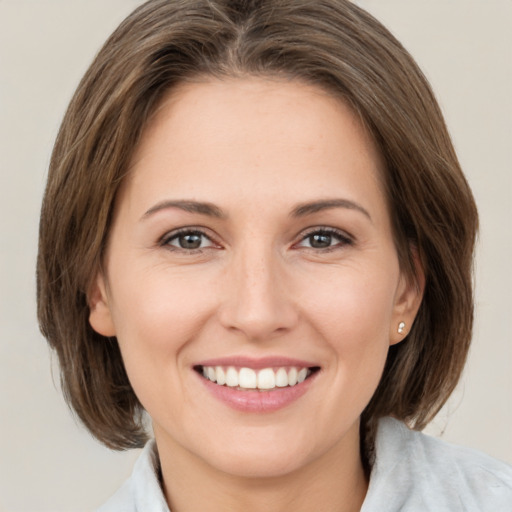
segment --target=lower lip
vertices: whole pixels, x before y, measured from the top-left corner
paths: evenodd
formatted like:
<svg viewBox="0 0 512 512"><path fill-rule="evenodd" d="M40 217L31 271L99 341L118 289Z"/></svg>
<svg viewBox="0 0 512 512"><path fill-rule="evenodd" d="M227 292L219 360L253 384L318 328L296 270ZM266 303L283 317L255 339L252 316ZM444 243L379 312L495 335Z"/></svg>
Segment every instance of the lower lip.
<svg viewBox="0 0 512 512"><path fill-rule="evenodd" d="M318 372L315 372L301 383L294 386L281 388L276 388L264 391L250 390L245 391L223 385L218 385L203 377L198 375L206 388L216 398L233 409L244 412L263 413L276 411L285 407L293 403L306 393L310 387Z"/></svg>

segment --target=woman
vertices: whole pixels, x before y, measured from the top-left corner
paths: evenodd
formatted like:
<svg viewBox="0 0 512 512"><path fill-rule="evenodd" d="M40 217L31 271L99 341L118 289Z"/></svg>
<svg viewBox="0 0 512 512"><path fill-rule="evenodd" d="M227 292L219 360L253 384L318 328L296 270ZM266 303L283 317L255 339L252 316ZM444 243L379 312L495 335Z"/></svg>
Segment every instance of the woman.
<svg viewBox="0 0 512 512"><path fill-rule="evenodd" d="M471 266L477 220L473 198L459 166L438 106L425 79L405 50L377 21L348 1L203 1L150 1L135 11L111 36L85 76L70 105L55 146L42 213L38 267L39 316L42 330L60 357L65 395L90 431L107 446L118 449L146 446L130 480L101 510L305 510L346 511L401 510L508 510L512 501L512 473L509 467L482 455L448 446L407 429L421 430L442 406L458 381L467 354L472 326ZM143 411L151 418L155 441L149 441Z"/></svg>

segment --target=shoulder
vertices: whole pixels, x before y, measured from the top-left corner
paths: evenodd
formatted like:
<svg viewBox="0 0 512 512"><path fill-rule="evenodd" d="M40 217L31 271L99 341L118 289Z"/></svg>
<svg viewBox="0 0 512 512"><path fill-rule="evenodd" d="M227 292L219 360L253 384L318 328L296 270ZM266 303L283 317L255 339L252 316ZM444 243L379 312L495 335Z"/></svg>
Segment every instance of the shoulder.
<svg viewBox="0 0 512 512"><path fill-rule="evenodd" d="M381 507L384 499L390 506L389 511L435 510L437 512L451 511L477 512L510 512L512 508L512 466L474 450L453 445L438 439L408 429L402 422L389 418L385 418L380 421L376 444L376 460L372 472L368 497L361 512L373 512L379 501Z"/></svg>
<svg viewBox="0 0 512 512"><path fill-rule="evenodd" d="M159 479L159 462L158 455L154 441L150 441L146 445L135 465L132 474L119 490L103 505L96 512L169 512L161 487Z"/></svg>

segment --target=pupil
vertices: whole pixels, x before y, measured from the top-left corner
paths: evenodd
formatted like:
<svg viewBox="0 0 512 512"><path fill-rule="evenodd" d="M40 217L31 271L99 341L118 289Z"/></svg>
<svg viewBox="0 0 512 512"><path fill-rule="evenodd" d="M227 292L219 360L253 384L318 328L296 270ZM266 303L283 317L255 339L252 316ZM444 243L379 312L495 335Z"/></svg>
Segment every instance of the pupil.
<svg viewBox="0 0 512 512"><path fill-rule="evenodd" d="M200 247L201 245L201 235L195 234L188 234L184 235L181 235L179 239L180 246L185 249L196 249Z"/></svg>
<svg viewBox="0 0 512 512"><path fill-rule="evenodd" d="M322 248L329 247L331 244L331 239L332 239L331 235L327 234L315 234L310 237L310 242L312 247L317 248Z"/></svg>

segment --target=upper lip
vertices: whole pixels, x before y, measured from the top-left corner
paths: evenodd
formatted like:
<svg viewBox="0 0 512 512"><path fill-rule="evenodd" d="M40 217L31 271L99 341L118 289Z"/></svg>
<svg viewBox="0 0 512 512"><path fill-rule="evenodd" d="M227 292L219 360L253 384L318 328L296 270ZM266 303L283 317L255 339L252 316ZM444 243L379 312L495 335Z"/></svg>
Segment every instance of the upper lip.
<svg viewBox="0 0 512 512"><path fill-rule="evenodd" d="M319 365L313 362L304 360L281 356L269 356L258 358L243 356L238 356L221 357L205 360L198 362L193 366L211 367L220 366L227 367L231 366L236 367L245 367L253 369L259 369L275 367L294 367L305 368L318 367Z"/></svg>

